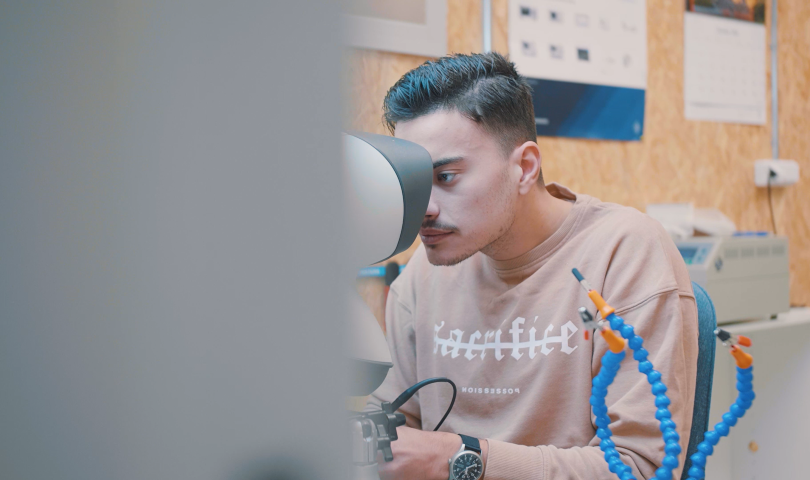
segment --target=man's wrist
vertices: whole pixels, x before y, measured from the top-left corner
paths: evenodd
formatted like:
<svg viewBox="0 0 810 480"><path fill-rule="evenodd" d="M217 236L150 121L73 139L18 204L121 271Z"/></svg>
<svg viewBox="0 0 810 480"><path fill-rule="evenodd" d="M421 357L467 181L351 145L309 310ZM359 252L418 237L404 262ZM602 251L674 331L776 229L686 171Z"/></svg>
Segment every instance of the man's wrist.
<svg viewBox="0 0 810 480"><path fill-rule="evenodd" d="M480 439L481 451L481 455L483 466L483 471L482 476L480 480L484 480L486 475L486 469L487 459L489 447L488 440L486 439Z"/></svg>
<svg viewBox="0 0 810 480"><path fill-rule="evenodd" d="M448 480L450 475L449 464L449 460L457 453L461 446L461 439L459 435L445 432L435 432L437 435L437 443L435 451L435 456L431 462L434 467L432 473L429 477L435 480Z"/></svg>
<svg viewBox="0 0 810 480"><path fill-rule="evenodd" d="M462 444L460 435L443 432L435 432L439 435L438 446L435 451L436 456L431 463L434 467L433 473L427 478L432 478L436 480L448 480L450 476L449 461L460 449ZM481 451L480 455L482 460L484 472L480 480L483 480L486 472L486 465L489 447L487 439L479 439Z"/></svg>

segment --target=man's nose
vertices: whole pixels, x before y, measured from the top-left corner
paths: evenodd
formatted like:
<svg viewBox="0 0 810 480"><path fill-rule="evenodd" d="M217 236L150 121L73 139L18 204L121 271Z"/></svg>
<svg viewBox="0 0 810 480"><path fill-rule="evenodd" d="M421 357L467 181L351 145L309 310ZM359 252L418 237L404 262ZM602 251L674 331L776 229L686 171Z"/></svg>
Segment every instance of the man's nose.
<svg viewBox="0 0 810 480"><path fill-rule="evenodd" d="M425 217L434 218L438 216L439 212L439 208L437 203L432 193L429 202L425 215Z"/></svg>

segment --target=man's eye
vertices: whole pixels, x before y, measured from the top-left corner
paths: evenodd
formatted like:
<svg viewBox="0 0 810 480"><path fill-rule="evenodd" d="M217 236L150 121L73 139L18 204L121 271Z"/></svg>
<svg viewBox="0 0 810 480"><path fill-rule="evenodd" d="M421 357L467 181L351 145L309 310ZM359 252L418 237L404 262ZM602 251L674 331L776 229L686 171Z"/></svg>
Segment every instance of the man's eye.
<svg viewBox="0 0 810 480"><path fill-rule="evenodd" d="M443 183L447 183L451 182L454 178L456 174L452 173L441 173L437 176L439 181Z"/></svg>

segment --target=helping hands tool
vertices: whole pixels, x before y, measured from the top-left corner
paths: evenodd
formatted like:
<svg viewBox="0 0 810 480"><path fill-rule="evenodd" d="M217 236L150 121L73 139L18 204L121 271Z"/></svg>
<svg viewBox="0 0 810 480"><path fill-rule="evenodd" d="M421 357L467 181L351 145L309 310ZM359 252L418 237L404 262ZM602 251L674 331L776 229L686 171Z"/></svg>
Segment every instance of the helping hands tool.
<svg viewBox="0 0 810 480"><path fill-rule="evenodd" d="M722 437L727 436L730 430L751 406L755 396L752 383L753 379L753 357L741 349L740 346L749 347L753 344L749 338L742 336L736 336L725 330L719 328L714 331L716 338L729 348L729 352L735 359L738 396L734 404L732 404L728 412L722 415L722 420L716 424L713 430L707 431L704 435L704 440L697 446L697 452L691 455L692 466L687 473L689 474L688 480L699 480L704 478L707 457L713 453L713 449Z"/></svg>
<svg viewBox="0 0 810 480"><path fill-rule="evenodd" d="M638 370L647 377L652 393L655 397L656 414L665 444L664 450L665 454L661 467L656 470L655 478L659 480L672 480L672 471L679 466L678 455L682 452L679 443L680 438L668 407L671 403L666 394L667 388L661 380L661 373L655 370L651 362L647 358L649 353L643 347L643 339L635 333L632 326L624 323L623 319L615 314L615 310L588 283L576 268L572 272L598 309L603 320L595 322L585 308L580 308L580 316L584 319L590 316L590 321L585 321L586 327L591 328L595 325L607 343L609 348L602 359L602 367L592 383L592 393L590 401L596 419L597 435L600 439L600 446L610 470L622 480L636 479L630 467L622 462L613 442L610 438L612 433L609 427L610 420L605 402L608 388L613 381L625 356L624 348L626 340L633 352L633 357L638 363Z"/></svg>
<svg viewBox="0 0 810 480"><path fill-rule="evenodd" d="M596 419L597 435L600 439L600 446L610 470L623 480L635 479L631 468L623 463L610 438L611 434L605 401L607 389L613 381L625 356L624 348L625 342L614 332L619 332L633 351L633 358L639 362L638 370L648 378L657 409L655 416L660 422L660 429L665 443L663 464L656 472L655 479L672 480L672 470L678 468L678 456L681 452L678 433L668 408L670 401L666 394L666 386L661 380L661 374L653 369L652 363L647 359L648 353L643 347L643 339L634 333L633 327L624 323L623 319L615 314L615 310L588 283L577 269L573 269L573 273L601 314L602 319L597 322L584 306L578 310L586 328L585 335L587 340L589 331L598 329L608 345L608 350L602 358L602 367L594 379L590 401ZM704 439L697 447L698 451L691 456L692 466L688 472L690 480L704 479L706 461L721 437L728 435L730 427L734 426L750 407L755 397L752 384L753 357L739 347L751 347L751 341L745 336L736 336L719 328L713 333L727 347L737 363L737 380L738 398L714 429L705 433Z"/></svg>

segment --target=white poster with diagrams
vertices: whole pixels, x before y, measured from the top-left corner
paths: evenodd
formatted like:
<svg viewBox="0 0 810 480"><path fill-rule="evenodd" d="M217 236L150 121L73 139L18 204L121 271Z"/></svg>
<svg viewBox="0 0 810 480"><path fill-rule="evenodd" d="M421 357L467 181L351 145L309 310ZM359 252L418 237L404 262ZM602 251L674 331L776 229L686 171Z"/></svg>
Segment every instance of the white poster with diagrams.
<svg viewBox="0 0 810 480"><path fill-rule="evenodd" d="M618 140L639 140L643 134L647 64L646 0L509 0L509 52L519 71L532 85L538 135Z"/></svg>

